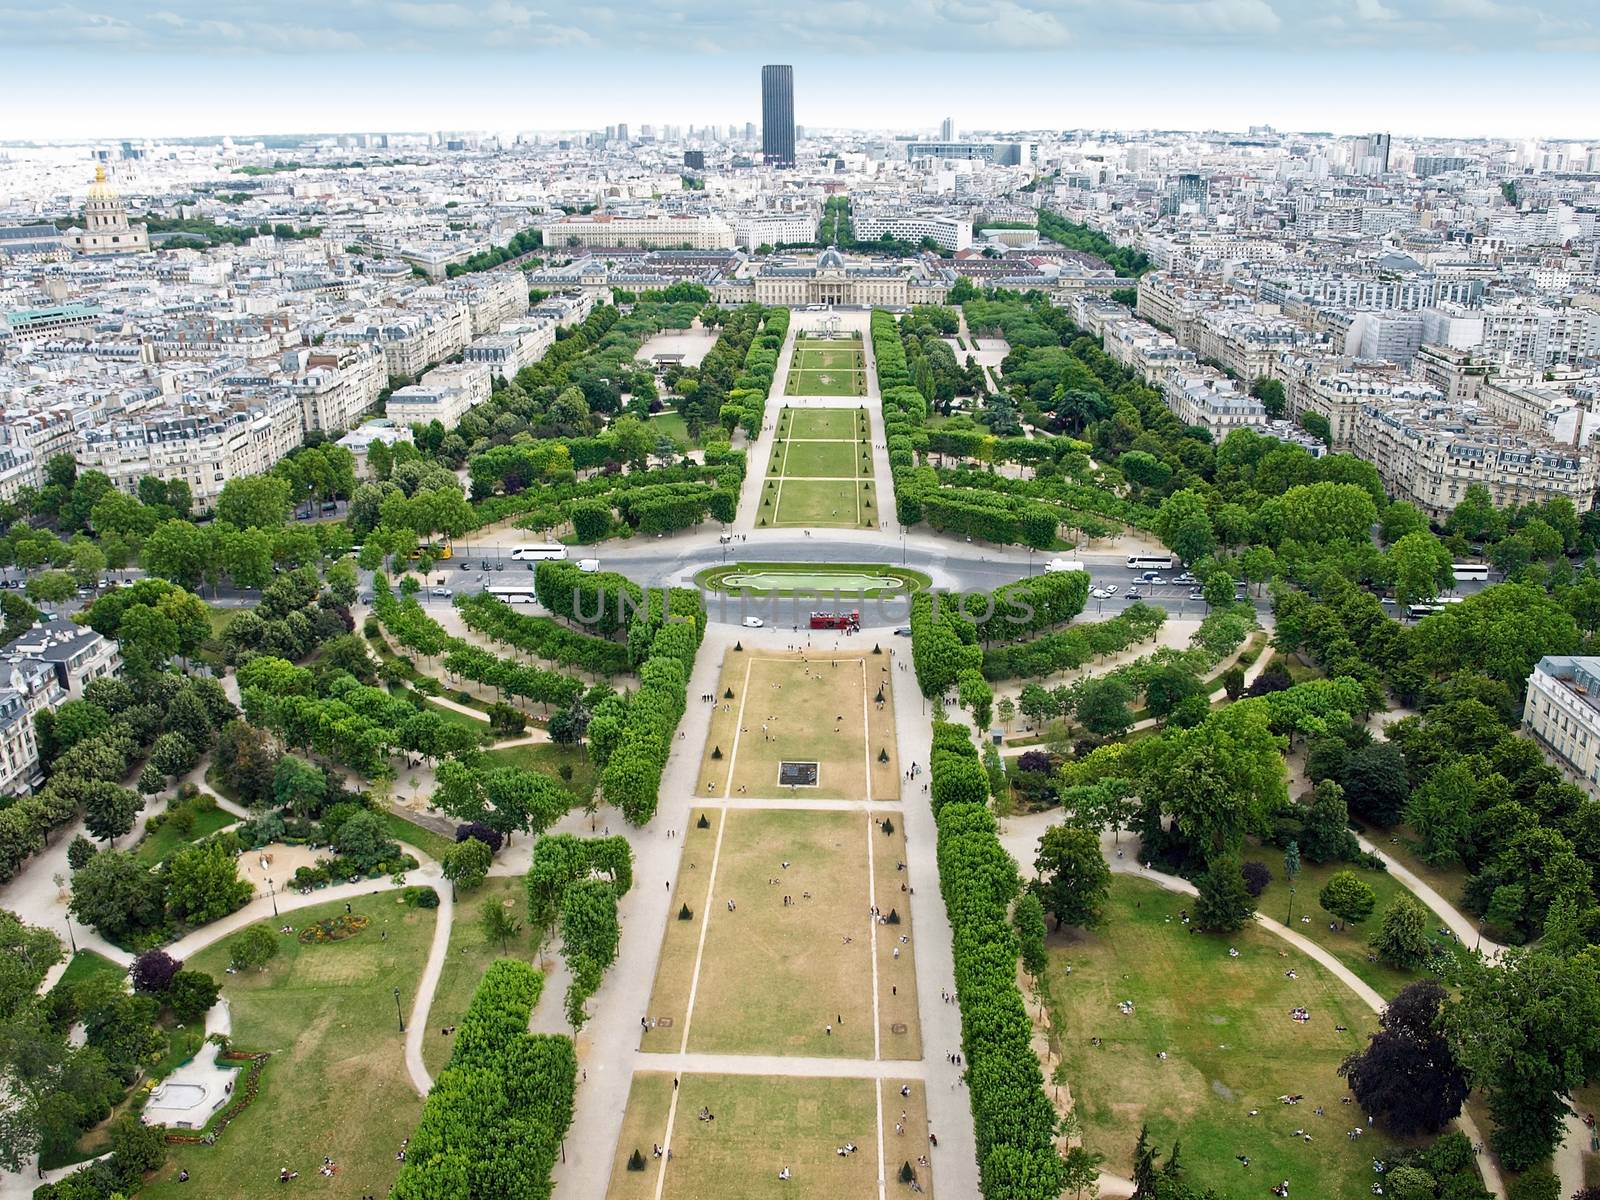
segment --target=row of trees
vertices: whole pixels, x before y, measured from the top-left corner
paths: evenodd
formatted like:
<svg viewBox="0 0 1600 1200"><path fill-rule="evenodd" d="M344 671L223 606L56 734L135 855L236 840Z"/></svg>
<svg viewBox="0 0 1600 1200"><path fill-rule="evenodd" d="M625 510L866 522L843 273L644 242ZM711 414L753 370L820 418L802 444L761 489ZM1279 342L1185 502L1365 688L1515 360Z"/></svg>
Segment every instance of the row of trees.
<svg viewBox="0 0 1600 1200"><path fill-rule="evenodd" d="M1095 659L1122 652L1154 636L1167 618L1165 609L1136 601L1115 617L1079 625L1018 644L993 647L984 651L982 670L985 678L994 681L1016 678L1042 678L1060 671L1078 668Z"/></svg>
<svg viewBox="0 0 1600 1200"><path fill-rule="evenodd" d="M564 1004L569 1024L576 1032L587 1020L584 1003L593 994L616 955L620 940L616 905L632 884L632 856L626 839L620 837L590 838L559 835L539 839L526 881L530 924L546 938L558 921L564 955L571 977Z"/></svg>
<svg viewBox="0 0 1600 1200"><path fill-rule="evenodd" d="M549 618L523 615L501 600L487 593L457 596L455 604L468 628L490 639L543 659L605 678L625 673L629 667L627 647L611 641L577 632Z"/></svg>
<svg viewBox="0 0 1600 1200"><path fill-rule="evenodd" d="M1016 867L999 840L993 815L986 809L987 781L968 736L961 727L936 723L930 772L937 825L937 856L941 890L952 929L956 987L961 1009L962 1034L976 1138L981 1191L988 1200L1056 1200L1067 1184L1066 1166L1055 1146L1056 1118L1032 1044L1032 1026L1015 979L1020 945L1010 923L1010 907L1022 891Z"/></svg>
<svg viewBox="0 0 1600 1200"><path fill-rule="evenodd" d="M430 1092L392 1193L394 1200L463 1200L490 1195L535 1199L548 1197L553 1189L550 1175L572 1117L577 1071L575 1049L567 1037L528 1034L529 1019L542 987L542 978L529 964L502 958L489 966L457 1028L451 1060Z"/></svg>

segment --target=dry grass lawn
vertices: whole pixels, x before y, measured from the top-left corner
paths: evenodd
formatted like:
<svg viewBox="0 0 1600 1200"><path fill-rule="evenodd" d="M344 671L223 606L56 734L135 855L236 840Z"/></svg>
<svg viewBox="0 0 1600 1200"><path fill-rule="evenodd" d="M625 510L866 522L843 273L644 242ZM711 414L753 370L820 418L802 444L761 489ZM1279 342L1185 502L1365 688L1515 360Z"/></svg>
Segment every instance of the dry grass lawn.
<svg viewBox="0 0 1600 1200"><path fill-rule="evenodd" d="M863 813L783 810L733 810L727 816L714 887L700 917L707 922L688 1047L691 1052L755 1053L863 1058L873 1057L871 961L867 860L868 819Z"/></svg>
<svg viewBox="0 0 1600 1200"><path fill-rule="evenodd" d="M692 981L708 880L718 830L725 814L720 808L694 809L682 834L683 850L649 1006L648 1018L658 1024L641 1032L640 1049L656 1053L677 1053L681 1046L683 1027ZM682 907L687 904L693 917L689 920L678 919ZM702 817L708 823L706 828L699 827Z"/></svg>
<svg viewBox="0 0 1600 1200"><path fill-rule="evenodd" d="M891 800L900 798L900 770L896 753L889 655L825 653L774 655L746 651L727 653L718 687L718 704L709 729L697 791L701 797L783 797L843 800ZM789 788L778 785L779 761L816 761L819 765L817 786ZM881 707L876 703L880 685L885 699Z"/></svg>
<svg viewBox="0 0 1600 1200"><path fill-rule="evenodd" d="M902 890L908 877L901 867L906 858L900 815L879 812L872 815L872 840L873 874L877 907L887 917L892 911L899 916L899 923L877 925L876 953L879 977L879 1010L881 1057L916 1060L922 1056L915 976L916 937L912 927L908 894ZM886 836L882 831L882 821L891 820L894 832Z"/></svg>
<svg viewBox="0 0 1600 1200"><path fill-rule="evenodd" d="M658 1174L665 1168L664 1200L831 1200L875 1196L878 1165L875 1083L871 1080L713 1075L682 1075L669 1162L652 1158L652 1145L664 1141L672 1090L670 1075L636 1073L608 1191L608 1200L654 1200ZM645 1156L645 1171L627 1172L626 1161L636 1147ZM858 1147L854 1154L842 1157L834 1151L848 1142ZM703 1106L716 1116L714 1122L696 1119ZM792 1178L780 1182L777 1174L787 1166ZM885 1096L885 1122L890 1117Z"/></svg>

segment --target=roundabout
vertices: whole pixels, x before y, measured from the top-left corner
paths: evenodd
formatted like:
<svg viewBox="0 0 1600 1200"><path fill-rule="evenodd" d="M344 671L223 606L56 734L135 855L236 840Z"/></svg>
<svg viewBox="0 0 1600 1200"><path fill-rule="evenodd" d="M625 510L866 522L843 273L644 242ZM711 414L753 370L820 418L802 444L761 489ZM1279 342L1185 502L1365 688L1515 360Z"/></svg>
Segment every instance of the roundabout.
<svg viewBox="0 0 1600 1200"><path fill-rule="evenodd" d="M827 596L884 596L907 595L931 586L930 578L921 572L904 568L892 568L874 564L829 566L824 564L730 564L701 571L696 577L698 583L709 590L778 596L810 595Z"/></svg>

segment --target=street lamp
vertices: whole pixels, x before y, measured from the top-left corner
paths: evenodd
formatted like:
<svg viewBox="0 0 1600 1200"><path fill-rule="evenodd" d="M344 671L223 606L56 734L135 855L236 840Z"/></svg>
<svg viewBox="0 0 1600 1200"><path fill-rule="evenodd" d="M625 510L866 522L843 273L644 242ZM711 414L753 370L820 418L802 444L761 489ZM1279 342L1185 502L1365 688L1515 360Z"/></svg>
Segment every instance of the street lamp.
<svg viewBox="0 0 1600 1200"><path fill-rule="evenodd" d="M1027 550L1028 554L1029 577L1033 575L1035 548L1029 546Z"/></svg>
<svg viewBox="0 0 1600 1200"><path fill-rule="evenodd" d="M396 1004L397 1014L397 1018L400 1032L405 1033L405 1028L401 1005L401 993L399 987L394 987L393 993Z"/></svg>
<svg viewBox="0 0 1600 1200"><path fill-rule="evenodd" d="M278 918L279 914L276 904L275 897L275 890L273 880L268 876L266 880L269 886L269 896L271 900L275 919Z"/></svg>
<svg viewBox="0 0 1600 1200"><path fill-rule="evenodd" d="M1289 889L1289 902L1288 915L1286 921L1286 925L1292 926L1293 917L1292 913L1294 900L1296 890L1292 883Z"/></svg>
<svg viewBox="0 0 1600 1200"><path fill-rule="evenodd" d="M69 944L74 954L77 952L70 916L66 916L66 926L69 937Z"/></svg>
<svg viewBox="0 0 1600 1200"><path fill-rule="evenodd" d="M907 566L906 547L906 535L908 531L908 527L902 523L901 530L902 552L902 567Z"/></svg>

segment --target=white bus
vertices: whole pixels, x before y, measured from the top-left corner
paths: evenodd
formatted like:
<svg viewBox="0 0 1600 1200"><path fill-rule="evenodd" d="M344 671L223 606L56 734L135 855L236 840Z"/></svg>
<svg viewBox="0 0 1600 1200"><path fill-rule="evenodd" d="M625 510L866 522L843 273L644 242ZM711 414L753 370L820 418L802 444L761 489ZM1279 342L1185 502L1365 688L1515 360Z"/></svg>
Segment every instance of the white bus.
<svg viewBox="0 0 1600 1200"><path fill-rule="evenodd" d="M1458 583L1467 580L1487 581L1489 577L1489 564L1467 563L1457 563L1452 565L1453 576Z"/></svg>
<svg viewBox="0 0 1600 1200"><path fill-rule="evenodd" d="M1128 556L1126 565L1129 569L1148 570L1169 570L1176 564L1173 555L1135 555Z"/></svg>
<svg viewBox="0 0 1600 1200"><path fill-rule="evenodd" d="M513 547L510 556L513 560L527 561L550 560L564 560L568 557L566 545L557 543L522 545Z"/></svg>
<svg viewBox="0 0 1600 1200"><path fill-rule="evenodd" d="M491 584L483 588L484 592L509 604L520 603L532 603L536 600L533 587L528 585L522 586L495 584Z"/></svg>
<svg viewBox="0 0 1600 1200"><path fill-rule="evenodd" d="M1045 567L1046 573L1056 573L1077 571L1087 573L1087 569L1081 561L1076 560L1052 559Z"/></svg>
<svg viewBox="0 0 1600 1200"><path fill-rule="evenodd" d="M1407 616L1414 620L1441 612L1448 605L1462 602L1462 597L1445 596L1430 604L1412 604L1407 607Z"/></svg>

